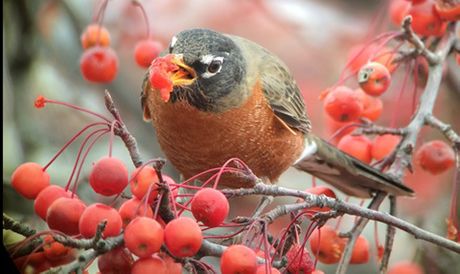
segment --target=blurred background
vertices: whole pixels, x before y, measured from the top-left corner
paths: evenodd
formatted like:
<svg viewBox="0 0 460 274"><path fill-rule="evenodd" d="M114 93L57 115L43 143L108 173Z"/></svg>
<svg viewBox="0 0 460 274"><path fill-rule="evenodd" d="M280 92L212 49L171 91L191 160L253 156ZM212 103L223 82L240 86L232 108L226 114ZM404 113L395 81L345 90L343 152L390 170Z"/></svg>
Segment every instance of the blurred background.
<svg viewBox="0 0 460 274"><path fill-rule="evenodd" d="M71 136L95 119L89 116L61 106L49 105L43 109L33 108L35 96L42 95L48 98L72 103L109 116L104 106L103 91L109 89L127 127L136 138L144 160L162 156L151 125L143 122L139 97L145 70L137 66L133 57L135 43L145 37L146 28L140 10L128 1L109 1L103 24L110 31L113 47L119 58L119 69L117 77L112 83L104 85L88 83L82 78L79 67L79 59L82 53L80 36L85 27L92 22L94 14L102 2L85 0L75 1L44 0L40 1L4 0L3 6L3 210L8 214L39 229L46 229L46 225L33 215L33 203L18 196L9 185L11 173L20 163L32 161L45 165ZM389 1L362 1L250 0L143 0L143 4L148 14L153 37L167 47L172 36L183 29L203 27L248 38L262 45L280 57L291 70L302 91L315 133L327 139L337 127L329 121L318 98L321 91L336 83L353 46L364 42L382 32L398 28L390 23L387 10ZM433 176L416 168L414 174L408 176L407 183L417 191L417 199L402 199L398 205L398 215L412 223L441 235L446 235L445 220L448 216L453 172L449 172L440 176ZM393 249L390 265L403 260L415 261L423 266L425 273L458 273L460 266L459 256L414 238L404 232L398 230ZM460 131L460 122L457 109L460 101L459 68L450 57L435 110L437 116ZM384 113L376 123L388 126L392 115L397 115L396 125L402 126L408 122L413 111L411 90L404 91L400 105L395 105L404 69L399 69L394 76L391 90L383 95ZM93 193L86 183L91 164L108 153L107 138L97 144L89 155L82 172L78 195L87 202L108 201ZM65 185L67 181L82 139L78 139L48 170L54 184ZM371 244L372 258L368 264L351 266L348 273L378 273L373 229L374 225L370 223L364 233ZM311 176L290 169L280 180L280 185L303 190L311 186ZM232 216L248 214L248 208L254 208L257 201L253 199L241 199L232 209ZM124 160L131 172L134 168L124 145L117 139L114 148L114 155ZM420 137L420 142L443 137L427 128ZM287 224L287 218L274 223L271 229L274 234ZM339 229L345 231L351 227L354 218L345 217ZM180 177L171 165L166 165L166 172L176 180ZM336 265L327 266L319 264L319 268L328 273L333 273ZM379 225L379 241L383 243L385 226ZM273 206L280 203L295 202L295 199L277 199ZM351 80L350 85L356 87L356 81ZM419 84L424 85L422 76ZM356 198L352 202L361 203Z"/></svg>

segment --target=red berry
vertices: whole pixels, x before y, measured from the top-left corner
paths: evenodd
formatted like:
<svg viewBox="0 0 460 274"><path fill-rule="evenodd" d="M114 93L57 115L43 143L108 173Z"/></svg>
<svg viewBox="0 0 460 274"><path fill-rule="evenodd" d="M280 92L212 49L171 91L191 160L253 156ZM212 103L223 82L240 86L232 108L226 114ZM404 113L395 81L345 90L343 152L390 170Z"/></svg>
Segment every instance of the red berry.
<svg viewBox="0 0 460 274"><path fill-rule="evenodd" d="M120 207L118 211L122 219L123 223L123 228L124 228L135 218L139 216L143 216L151 218L153 218L153 211L149 205L142 202L135 197L131 199L124 202Z"/></svg>
<svg viewBox="0 0 460 274"><path fill-rule="evenodd" d="M138 65L142 67L148 68L151 64L153 60L157 57L162 50L162 46L160 42L149 39L147 40L143 40L138 42L135 47L134 54L135 60Z"/></svg>
<svg viewBox="0 0 460 274"><path fill-rule="evenodd" d="M49 207L47 213L46 221L50 229L58 230L68 235L75 235L79 234L79 226L78 226L80 218L84 211L86 207L84 203L77 198L70 198L62 197L54 201Z"/></svg>
<svg viewBox="0 0 460 274"><path fill-rule="evenodd" d="M337 146L339 149L352 156L367 164L371 162L372 158L371 154L372 142L366 136L360 135L356 136L352 135L345 135L339 142Z"/></svg>
<svg viewBox="0 0 460 274"><path fill-rule="evenodd" d="M317 195L324 195L331 198L336 198L336 194L330 188L322 186L317 186L305 190L305 192ZM327 207L319 208L321 207L311 207L313 208L308 208L304 210L308 211L323 212L328 211L331 209Z"/></svg>
<svg viewBox="0 0 460 274"><path fill-rule="evenodd" d="M159 251L161 246L163 243L164 233L163 229L159 223L153 219L146 217L137 217L130 222L126 227L124 234L124 238L125 246L134 254L139 257L144 258L149 257L154 253Z"/></svg>
<svg viewBox="0 0 460 274"><path fill-rule="evenodd" d="M349 88L344 86L339 86L329 92L324 101L324 106L326 111L330 117L339 122L344 122L356 120L361 115L363 108L363 103L360 98L358 94Z"/></svg>
<svg viewBox="0 0 460 274"><path fill-rule="evenodd" d="M267 272L266 265L260 265L257 269L255 274L270 274L268 273L275 274L281 274L281 272L277 269L273 267L269 267L269 269L272 268L270 269L272 270L268 271Z"/></svg>
<svg viewBox="0 0 460 274"><path fill-rule="evenodd" d="M360 89L356 89L355 92L359 94L363 103L363 110L361 116L366 118L372 121L376 121L380 116L383 110L383 103L381 99L377 97L375 97L368 95L363 91Z"/></svg>
<svg viewBox="0 0 460 274"><path fill-rule="evenodd" d="M87 26L85 30L82 34L80 38L83 49L87 49L91 47L98 46L106 47L110 46L110 35L107 29L104 27L97 24L92 24Z"/></svg>
<svg viewBox="0 0 460 274"><path fill-rule="evenodd" d="M150 192L149 196L148 201L150 203L157 197L158 193L158 189L157 184L159 183L159 179L153 167L148 166L140 167L135 169L131 176L130 183L130 187L132 194L140 200L142 200L149 190L150 188Z"/></svg>
<svg viewBox="0 0 460 274"><path fill-rule="evenodd" d="M357 239L355 244L353 248L352 254L350 262L352 264L363 264L368 262L370 257L369 252L370 254L369 248L369 244L367 240L364 236L360 235Z"/></svg>
<svg viewBox="0 0 460 274"><path fill-rule="evenodd" d="M370 62L361 68L358 74L358 81L363 91L370 95L374 96L378 96L385 92L388 88L390 84L391 80L391 75L387 68L383 65L379 63L375 62Z"/></svg>
<svg viewBox="0 0 460 274"><path fill-rule="evenodd" d="M307 249L302 246L298 244L293 244L289 250L286 254L287 262L287 268L290 273L311 273L314 268L314 264Z"/></svg>
<svg viewBox="0 0 460 274"><path fill-rule="evenodd" d="M118 247L98 257L97 263L99 271L103 274L119 274L130 273L132 266L134 262L132 255L129 251L122 247Z"/></svg>
<svg viewBox="0 0 460 274"><path fill-rule="evenodd" d="M173 220L166 225L164 235L165 244L172 255L182 258L183 257L189 257L195 255L198 251L200 249L203 237L202 232L196 221L190 218L186 217L180 217Z"/></svg>
<svg viewBox="0 0 460 274"><path fill-rule="evenodd" d="M35 199L40 192L50 184L50 176L39 164L31 162L27 162L22 164L16 168L11 177L11 184L15 191L24 197L28 199Z"/></svg>
<svg viewBox="0 0 460 274"><path fill-rule="evenodd" d="M52 267L51 263L48 261L44 254L44 252L35 252L28 255L22 256L13 260L18 270L24 270L29 266L33 268L33 273L40 273ZM22 271L22 273L26 273L28 272ZM15 272L18 273L18 271Z"/></svg>
<svg viewBox="0 0 460 274"><path fill-rule="evenodd" d="M44 254L47 259L52 261L53 260L59 259L64 256L68 254L70 248L67 247L60 243L55 241L53 237L50 235L46 235L48 236L45 236L43 241L44 243L43 248Z"/></svg>
<svg viewBox="0 0 460 274"><path fill-rule="evenodd" d="M328 226L324 226L319 230L315 230L310 237L310 243L312 254L317 257L319 261L325 264L333 264L339 262L340 258L342 254L346 243L345 239L339 237L337 232L332 227Z"/></svg>
<svg viewBox="0 0 460 274"><path fill-rule="evenodd" d="M35 199L34 204L34 208L35 212L38 216L44 220L46 220L46 217L47 211L49 207L53 202L59 198L64 197L70 198L71 196L71 192L66 192L62 187L55 185L50 185L41 191Z"/></svg>
<svg viewBox="0 0 460 274"><path fill-rule="evenodd" d="M460 5L458 2L456 3L448 1L436 1L435 6L436 11L439 16L442 20L449 21L456 21L460 20Z"/></svg>
<svg viewBox="0 0 460 274"><path fill-rule="evenodd" d="M89 182L91 186L95 192L105 196L110 196L120 194L124 190L128 183L128 171L123 162L113 157L103 157L95 163L90 174L89 178Z"/></svg>
<svg viewBox="0 0 460 274"><path fill-rule="evenodd" d="M254 251L248 247L241 245L230 245L223 253L220 262L220 267L222 274L249 274L257 272L257 257Z"/></svg>
<svg viewBox="0 0 460 274"><path fill-rule="evenodd" d="M155 256L145 258L141 258L135 262L132 268L131 273L132 274L144 274L148 273L163 274L168 274L165 263L162 259L155 255Z"/></svg>
<svg viewBox="0 0 460 274"><path fill-rule="evenodd" d="M103 238L116 236L120 234L122 226L122 220L117 210L111 207L104 204L99 203L95 203L87 207L81 216L79 222L79 230L81 235L86 238L90 238L95 236L98 226L102 221L106 220L107 222L106 226L102 234Z"/></svg>
<svg viewBox="0 0 460 274"><path fill-rule="evenodd" d="M173 258L164 253L158 253L158 256L164 261L166 265L166 269L168 274L182 274L182 264L175 262Z"/></svg>
<svg viewBox="0 0 460 274"><path fill-rule="evenodd" d="M400 262L390 267L387 273L388 274L424 274L424 272L422 268L418 265L414 263L410 262Z"/></svg>
<svg viewBox="0 0 460 274"><path fill-rule="evenodd" d="M455 162L455 154L451 147L444 142L436 140L425 143L421 146L417 151L415 155L415 162L419 165L425 170L433 174L438 174L443 172L454 166Z"/></svg>
<svg viewBox="0 0 460 274"><path fill-rule="evenodd" d="M114 50L108 47L94 46L84 51L80 59L80 69L84 79L90 82L101 83L106 83L110 82L115 79L118 71L118 57Z"/></svg>
<svg viewBox="0 0 460 274"><path fill-rule="evenodd" d="M445 31L447 26L445 22L444 23L436 12L434 1L432 0L426 0L425 2L417 5L412 5L407 14L412 16L412 27L415 32L420 35L425 36L430 36L432 35L437 36L441 36Z"/></svg>
<svg viewBox="0 0 460 274"><path fill-rule="evenodd" d="M408 13L410 8L411 8L411 4L409 1L405 0L391 0L389 7L389 12L390 18L392 23L399 27L400 27L404 18Z"/></svg>
<svg viewBox="0 0 460 274"><path fill-rule="evenodd" d="M191 209L194 217L205 225L209 227L214 227L218 226L223 223L229 212L229 204L227 199L224 194L220 191L212 188L205 188L198 191L194 196L191 205Z"/></svg>
<svg viewBox="0 0 460 274"><path fill-rule="evenodd" d="M379 161L388 156L396 147L399 143L401 139L401 137L396 135L388 134L384 134L386 135L380 135L374 138L371 151L372 157L378 161Z"/></svg>
<svg viewBox="0 0 460 274"><path fill-rule="evenodd" d="M316 269L310 274L325 274L323 271Z"/></svg>

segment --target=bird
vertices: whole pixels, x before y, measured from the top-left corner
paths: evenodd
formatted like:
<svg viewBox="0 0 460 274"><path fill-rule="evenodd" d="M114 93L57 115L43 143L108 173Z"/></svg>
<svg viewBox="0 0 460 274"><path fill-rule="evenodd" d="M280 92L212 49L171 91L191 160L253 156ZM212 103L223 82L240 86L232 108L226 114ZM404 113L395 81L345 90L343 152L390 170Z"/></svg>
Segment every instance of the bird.
<svg viewBox="0 0 460 274"><path fill-rule="evenodd" d="M348 195L363 198L373 197L378 191L397 196L412 196L414 192L395 178L378 170L343 152L311 132L311 124L301 92L287 66L281 59L260 45L247 39L234 35L221 33L210 29L195 28L181 31L172 37L170 44L160 56L170 56L171 63L178 68L171 71L168 76L172 82L171 92L165 100L148 79L152 69L147 71L142 85L141 102L144 120L152 122L160 146L166 157L181 174L186 179L211 168L222 165L229 159L238 158L247 164L254 174L269 184L277 183L279 176L292 166L308 173L333 186ZM249 182L238 176L229 175L218 184L234 188L250 186Z"/></svg>

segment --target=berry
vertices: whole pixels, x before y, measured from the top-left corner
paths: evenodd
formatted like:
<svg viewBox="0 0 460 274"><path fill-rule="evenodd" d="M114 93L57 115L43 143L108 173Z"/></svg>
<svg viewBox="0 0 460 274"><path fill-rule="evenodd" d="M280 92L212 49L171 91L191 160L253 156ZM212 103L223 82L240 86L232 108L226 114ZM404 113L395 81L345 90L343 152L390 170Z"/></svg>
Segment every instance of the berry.
<svg viewBox="0 0 460 274"><path fill-rule="evenodd" d="M50 229L58 230L68 235L75 235L79 234L79 222L80 218L84 211L86 207L84 203L80 199L76 198L70 198L62 197L54 201L49 207L47 213L46 221Z"/></svg>
<svg viewBox="0 0 460 274"><path fill-rule="evenodd" d="M360 235L357 239L353 249L351 258L350 263L353 264L363 264L368 262L370 257L369 253L369 244L367 240L364 236Z"/></svg>
<svg viewBox="0 0 460 274"><path fill-rule="evenodd" d="M94 203L86 208L80 218L79 223L79 230L81 235L86 238L90 238L95 236L98 226L102 221L106 220L107 222L106 226L102 234L103 238L116 236L120 234L122 226L122 220L117 210L111 207L104 204L98 203Z"/></svg>
<svg viewBox="0 0 460 274"><path fill-rule="evenodd" d="M355 136L353 135L345 135L339 142L337 146L339 149L352 156L367 164L371 162L372 158L371 154L372 142L366 136L362 135Z"/></svg>
<svg viewBox="0 0 460 274"><path fill-rule="evenodd" d="M228 215L229 211L229 204L227 198L223 195L221 191L211 188L205 188L198 191L194 196L191 205L191 209L194 217L205 225L209 227L215 227L220 225L225 219Z"/></svg>
<svg viewBox="0 0 460 274"><path fill-rule="evenodd" d="M147 166L143 166L145 167L140 167L136 168L131 177L130 182L130 187L132 194L141 201L151 188L151 190L148 198L148 202L151 203L157 197L158 193L158 189L157 184L159 183L159 179L156 172L153 167Z"/></svg>
<svg viewBox="0 0 460 274"><path fill-rule="evenodd" d="M182 264L175 262L173 258L164 253L158 253L158 256L164 261L166 265L166 269L168 274L182 274Z"/></svg>
<svg viewBox="0 0 460 274"><path fill-rule="evenodd" d="M165 263L162 259L157 256L151 256L153 257L141 258L134 263L132 267L131 274L143 274L147 273L164 274L168 274Z"/></svg>
<svg viewBox="0 0 460 274"><path fill-rule="evenodd" d="M387 68L383 65L377 62L370 62L361 68L358 74L358 80L359 84L363 91L370 95L374 96L378 96L385 92L388 88L390 84L391 80L391 75Z"/></svg>
<svg viewBox="0 0 460 274"><path fill-rule="evenodd" d="M281 272L277 269L273 267L269 267L272 269L269 271L266 270L266 265L260 265L257 269L255 274L270 274L268 273L275 274L281 274Z"/></svg>
<svg viewBox="0 0 460 274"><path fill-rule="evenodd" d="M422 145L417 151L415 155L415 162L419 165L425 170L433 174L438 174L443 172L454 166L455 162L455 154L451 147L444 142L436 140L429 142Z"/></svg>
<svg viewBox="0 0 460 274"><path fill-rule="evenodd" d="M433 0L427 0L420 4L416 5L412 5L407 14L412 16L412 27L414 31L418 34L422 36L441 36L445 32L447 25L444 23L436 12L435 5Z"/></svg>
<svg viewBox="0 0 460 274"><path fill-rule="evenodd" d="M203 237L202 232L196 221L190 218L186 217L180 217L173 220L166 225L164 233L164 237L165 243L167 247L171 254L177 257L189 257L195 255L198 251L200 249Z"/></svg>
<svg viewBox="0 0 460 274"><path fill-rule="evenodd" d="M445 21L459 21L460 19L460 6L458 3L456 4L452 1L453 2L447 1L436 1L435 5L435 9L440 18Z"/></svg>
<svg viewBox="0 0 460 274"><path fill-rule="evenodd" d="M137 64L142 67L147 68L151 65L152 61L157 57L162 50L162 46L160 42L149 39L147 40L143 40L138 42L135 47L134 53L134 57Z"/></svg>
<svg viewBox="0 0 460 274"><path fill-rule="evenodd" d="M44 254L47 259L52 261L60 258L68 254L70 248L67 247L60 243L55 241L53 237L50 235L48 235L44 237L44 243L43 248Z"/></svg>
<svg viewBox="0 0 460 274"><path fill-rule="evenodd" d="M159 251L161 246L163 243L164 233L163 229L159 223L153 219L146 217L137 217L129 223L126 227L124 234L124 238L125 246L134 254L139 257L144 258L150 257L154 253Z"/></svg>
<svg viewBox="0 0 460 274"><path fill-rule="evenodd" d="M85 50L80 59L80 69L84 79L90 82L101 83L106 83L110 82L115 79L118 71L118 57L114 50L110 48L106 47L95 46L86 50Z"/></svg>
<svg viewBox="0 0 460 274"><path fill-rule="evenodd" d="M173 85L172 81L169 76L169 72L176 71L179 69L178 66L171 62L173 55L165 55L167 56L155 58L150 67L149 74L149 82L153 88L159 91L161 97L165 102L169 101L170 94L173 90Z"/></svg>
<svg viewBox="0 0 460 274"><path fill-rule="evenodd" d="M298 244L293 244L289 250L286 254L287 262L288 260L287 266L287 270L291 273L311 273L314 268L314 264L307 249L302 246Z"/></svg>
<svg viewBox="0 0 460 274"><path fill-rule="evenodd" d="M310 245L312 253L321 262L325 264L333 264L339 262L339 261L344 249L346 241L345 239L339 237L337 232L331 227L326 225L321 228L314 231L310 237Z"/></svg>
<svg viewBox="0 0 460 274"><path fill-rule="evenodd" d="M387 273L388 274L424 274L424 272L422 268L418 265L414 263L410 262L400 262L390 267Z"/></svg>
<svg viewBox="0 0 460 274"><path fill-rule="evenodd" d="M305 190L305 192L317 195L324 195L331 198L336 198L336 194L330 188L322 186L317 186ZM326 207L321 208L319 207L311 207L313 208L308 208L304 210L307 211L324 212L330 210L330 208Z"/></svg>
<svg viewBox="0 0 460 274"><path fill-rule="evenodd" d="M123 203L120 207L118 211L122 219L123 223L123 228L125 228L131 221L132 220L138 216L143 216L151 218L153 218L153 212L150 206L151 205L147 205L139 200L135 197L133 198L128 200Z"/></svg>
<svg viewBox="0 0 460 274"><path fill-rule="evenodd" d="M50 176L39 164L31 162L27 162L22 164L16 168L11 177L11 184L15 191L24 197L28 199L35 199L40 192L48 186L50 185Z"/></svg>
<svg viewBox="0 0 460 274"><path fill-rule="evenodd" d="M107 29L104 27L97 24L91 24L87 26L85 30L82 34L80 38L83 49L87 49L91 47L97 46L108 47L110 46L110 35Z"/></svg>
<svg viewBox="0 0 460 274"><path fill-rule="evenodd" d="M98 257L97 263L99 271L103 274L119 274L130 273L132 266L134 262L132 255L129 251L122 247L118 247Z"/></svg>
<svg viewBox="0 0 460 274"><path fill-rule="evenodd" d="M363 110L361 116L366 118L372 121L376 121L380 116L383 110L383 103L381 99L377 97L375 97L368 95L363 91L360 89L356 89L355 92L359 94L363 103Z"/></svg>
<svg viewBox="0 0 460 274"><path fill-rule="evenodd" d="M326 111L330 117L339 122L344 122L356 120L361 115L363 108L363 103L360 98L358 94L349 88L344 86L339 86L329 92L326 97L324 101L324 106Z"/></svg>
<svg viewBox="0 0 460 274"><path fill-rule="evenodd" d="M91 186L95 192L105 196L110 196L120 194L124 190L128 183L128 171L123 162L113 157L103 157L95 163L90 174L89 178L89 182Z"/></svg>
<svg viewBox="0 0 460 274"><path fill-rule="evenodd" d="M405 0L391 0L389 7L389 11L391 22L397 26L400 27L404 18L408 13L410 8L411 8L411 4L409 1Z"/></svg>
<svg viewBox="0 0 460 274"><path fill-rule="evenodd" d="M255 273L257 270L257 257L254 251L248 247L241 245L230 245L223 253L220 262L220 267L222 274L246 274Z"/></svg>
<svg viewBox="0 0 460 274"><path fill-rule="evenodd" d="M386 157L396 148L399 143L401 139L401 137L397 135L387 134L383 135L380 135L375 137L373 141L371 152L373 158L379 161Z"/></svg>
<svg viewBox="0 0 460 274"><path fill-rule="evenodd" d="M59 198L64 197L70 198L71 196L71 192L66 192L62 187L55 185L49 185L49 186L42 190L35 199L34 204L34 210L37 215L44 220L46 220L46 217L47 211L50 206L53 202Z"/></svg>
<svg viewBox="0 0 460 274"><path fill-rule="evenodd" d="M310 273L312 274L325 274L323 271L316 269L312 272Z"/></svg>
<svg viewBox="0 0 460 274"><path fill-rule="evenodd" d="M25 269L29 266L33 268L33 272L31 273L40 273L52 267L51 263L48 261L44 254L44 252L35 252L28 255L22 256L18 258L14 259L14 263L19 271L20 269L22 274L23 273L27 273ZM16 273L20 273L17 270Z"/></svg>

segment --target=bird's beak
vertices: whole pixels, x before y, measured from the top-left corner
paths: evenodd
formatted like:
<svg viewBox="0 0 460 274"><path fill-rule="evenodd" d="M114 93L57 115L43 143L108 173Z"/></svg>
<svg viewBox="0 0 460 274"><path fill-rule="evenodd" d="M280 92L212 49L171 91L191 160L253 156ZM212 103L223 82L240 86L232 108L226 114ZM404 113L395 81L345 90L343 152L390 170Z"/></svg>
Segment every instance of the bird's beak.
<svg viewBox="0 0 460 274"><path fill-rule="evenodd" d="M185 63L182 54L172 54L172 56L171 63L177 66L177 70L174 70L170 78L174 86L186 86L192 84L196 79L196 71L191 67L186 64Z"/></svg>

